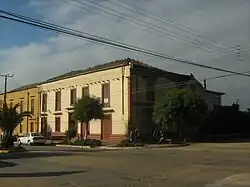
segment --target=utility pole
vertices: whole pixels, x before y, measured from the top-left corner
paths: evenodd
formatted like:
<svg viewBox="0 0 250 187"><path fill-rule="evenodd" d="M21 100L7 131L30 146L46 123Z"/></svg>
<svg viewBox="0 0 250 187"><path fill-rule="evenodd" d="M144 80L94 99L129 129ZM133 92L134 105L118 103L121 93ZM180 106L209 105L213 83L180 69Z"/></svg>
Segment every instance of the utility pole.
<svg viewBox="0 0 250 187"><path fill-rule="evenodd" d="M7 103L7 86L8 78L10 78L14 77L13 73L12 75L8 74L1 75L0 73L1 78L2 77L4 77L4 105L8 104Z"/></svg>

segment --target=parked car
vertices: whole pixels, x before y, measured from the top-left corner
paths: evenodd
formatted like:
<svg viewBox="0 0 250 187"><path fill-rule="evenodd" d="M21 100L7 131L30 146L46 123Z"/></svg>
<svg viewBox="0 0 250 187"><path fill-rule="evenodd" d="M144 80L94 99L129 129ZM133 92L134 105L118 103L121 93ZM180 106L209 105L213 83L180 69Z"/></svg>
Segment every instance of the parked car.
<svg viewBox="0 0 250 187"><path fill-rule="evenodd" d="M28 133L24 134L21 138L20 136L17 141L19 145L24 144L30 145L37 144L45 144L46 140L44 136L42 134L33 132Z"/></svg>

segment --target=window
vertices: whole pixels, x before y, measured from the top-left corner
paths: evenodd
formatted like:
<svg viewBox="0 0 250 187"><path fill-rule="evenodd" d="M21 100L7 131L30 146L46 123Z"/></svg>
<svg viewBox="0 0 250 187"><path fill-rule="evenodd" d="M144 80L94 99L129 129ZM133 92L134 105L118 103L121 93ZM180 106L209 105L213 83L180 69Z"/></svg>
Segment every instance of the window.
<svg viewBox="0 0 250 187"><path fill-rule="evenodd" d="M82 96L89 96L89 87L83 87L82 90Z"/></svg>
<svg viewBox="0 0 250 187"><path fill-rule="evenodd" d="M30 125L30 132L34 132L34 122L31 122Z"/></svg>
<svg viewBox="0 0 250 187"><path fill-rule="evenodd" d="M54 94L56 94L55 97L55 111L60 111L61 109L61 91L58 91Z"/></svg>
<svg viewBox="0 0 250 187"><path fill-rule="evenodd" d="M3 104L3 101L1 99L0 101L0 106L4 105Z"/></svg>
<svg viewBox="0 0 250 187"><path fill-rule="evenodd" d="M77 94L76 89L71 89L70 94L70 104L71 106L75 104L76 102L76 98Z"/></svg>
<svg viewBox="0 0 250 187"><path fill-rule="evenodd" d="M35 113L35 99L31 99L31 114L34 115Z"/></svg>
<svg viewBox="0 0 250 187"><path fill-rule="evenodd" d="M102 102L104 106L105 107L109 107L110 105L110 84L109 83L107 84L103 84L102 87Z"/></svg>
<svg viewBox="0 0 250 187"><path fill-rule="evenodd" d="M46 135L47 131L47 117L42 117L41 120L41 133L44 135Z"/></svg>
<svg viewBox="0 0 250 187"><path fill-rule="evenodd" d="M61 120L61 118L59 117L55 117L55 132L60 132Z"/></svg>
<svg viewBox="0 0 250 187"><path fill-rule="evenodd" d="M69 130L70 126L76 126L77 129L77 122L73 117L73 113L68 113L68 128Z"/></svg>
<svg viewBox="0 0 250 187"><path fill-rule="evenodd" d="M47 94L43 94L42 97L42 112L46 112L47 110Z"/></svg>
<svg viewBox="0 0 250 187"><path fill-rule="evenodd" d="M23 112L24 102L22 99L20 102L20 113L22 113Z"/></svg>
<svg viewBox="0 0 250 187"><path fill-rule="evenodd" d="M12 109L13 106L13 102L9 102L11 103L9 104Z"/></svg>

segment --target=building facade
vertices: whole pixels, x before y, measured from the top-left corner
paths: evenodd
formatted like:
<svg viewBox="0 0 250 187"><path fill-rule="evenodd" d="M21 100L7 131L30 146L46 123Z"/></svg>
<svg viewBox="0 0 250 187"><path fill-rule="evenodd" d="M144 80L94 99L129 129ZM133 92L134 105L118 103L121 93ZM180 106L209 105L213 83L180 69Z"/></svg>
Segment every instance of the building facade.
<svg viewBox="0 0 250 187"><path fill-rule="evenodd" d="M103 103L105 116L104 120L92 120L89 125L89 131L90 133L89 138L103 139L104 141L109 140L117 140L124 139L125 135L127 132L127 128L129 117L129 81L130 65L124 66L118 63L111 64L92 68L87 70L72 72L46 81L39 86L42 92L41 97L41 131L44 133L48 133L55 137L63 136L65 131L68 130L69 126L76 123L72 117L73 106L77 99L82 97L82 95L87 95L99 97ZM80 123L77 123L79 134L85 134L85 127L81 128Z"/></svg>
<svg viewBox="0 0 250 187"><path fill-rule="evenodd" d="M39 132L39 125L40 105L40 98L39 89L36 84L30 84L32 85L28 85L9 91L7 94L7 104L10 106L14 106L14 105L19 103L18 112L30 111L32 113L32 117L28 118L29 117L25 117L23 122L17 126L13 133L16 135L22 135L27 132ZM4 103L4 94L0 94L0 103Z"/></svg>
<svg viewBox="0 0 250 187"><path fill-rule="evenodd" d="M71 124L77 124L78 128L78 134L85 135L85 126L78 123L72 118L73 106L77 99L85 95L95 96L100 98L104 106L103 110L106 117L102 120L92 120L89 125L90 138L100 139L104 141L117 141L125 138L131 129L138 128L141 134L151 133L153 125L152 116L153 107L156 101L160 99L166 92L173 88L185 88L195 90L199 92L207 103L210 108L215 104L217 105L221 103L221 94L217 92L208 91L204 89L200 83L195 79L193 75L185 75L168 72L128 58L129 59L120 60L92 67L85 70L73 71L48 80L38 85L41 91L40 126L40 131L45 134L50 134L54 137L62 137Z"/></svg>

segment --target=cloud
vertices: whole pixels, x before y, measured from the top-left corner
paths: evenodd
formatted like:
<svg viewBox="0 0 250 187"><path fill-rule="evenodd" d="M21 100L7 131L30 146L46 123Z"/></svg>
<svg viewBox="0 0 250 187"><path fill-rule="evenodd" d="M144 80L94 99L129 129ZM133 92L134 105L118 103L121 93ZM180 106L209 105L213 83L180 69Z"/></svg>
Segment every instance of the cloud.
<svg viewBox="0 0 250 187"><path fill-rule="evenodd" d="M236 56L223 53L215 48L226 48L225 42L218 43L210 41L211 44L217 46L212 49L207 48L198 44L192 44L189 40L202 40L196 36L156 21L134 13L117 6L113 3L105 1L97 1L103 5L130 15L134 20L141 19L157 26L152 30L143 27L139 24L133 23L84 6L72 1L64 0L43 1L33 0L26 6L42 16L44 20L93 34L167 54L198 62L199 63L237 71L243 71L250 70L249 60L250 53L246 54L242 53L242 60L238 60ZM98 64L127 57L135 58L155 66L171 71L188 74L193 73L201 81L206 77L221 75L224 73L198 68L167 60L163 60L94 43L88 41L62 35L50 36L44 41L35 43L31 41L25 45L6 49L0 51L0 66L1 72L15 73L15 77L9 82L9 88L13 88L28 83L44 80L59 74L76 69L81 69ZM143 0L133 1L125 1L142 11L146 10L167 18L198 31L207 38L217 41L230 41L230 45L235 45L235 48L228 48L225 50L236 50L236 46L241 43L245 44L250 41L249 22L249 2L242 0L237 1L231 0L223 0L219 1L213 0L172 0L168 1L162 0ZM249 78L240 76L233 76L226 78L208 81L208 88L228 93L223 100L225 104L230 104L238 99L244 108L250 105L250 98L245 94L250 92L248 85ZM172 30L172 34L166 34L164 30L159 31L159 27L163 27L168 30ZM179 37L185 38L185 40L173 37L173 33L177 33Z"/></svg>

